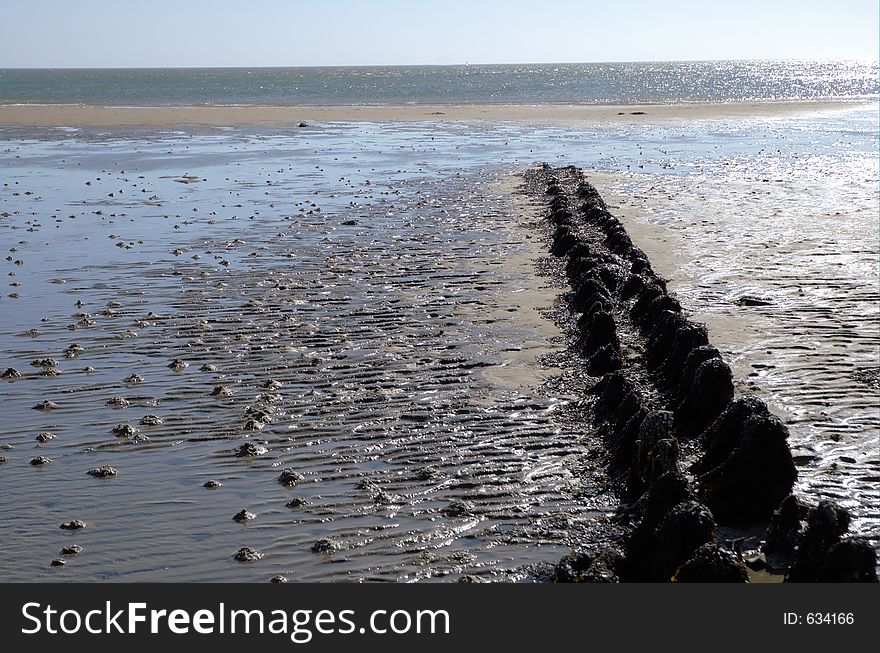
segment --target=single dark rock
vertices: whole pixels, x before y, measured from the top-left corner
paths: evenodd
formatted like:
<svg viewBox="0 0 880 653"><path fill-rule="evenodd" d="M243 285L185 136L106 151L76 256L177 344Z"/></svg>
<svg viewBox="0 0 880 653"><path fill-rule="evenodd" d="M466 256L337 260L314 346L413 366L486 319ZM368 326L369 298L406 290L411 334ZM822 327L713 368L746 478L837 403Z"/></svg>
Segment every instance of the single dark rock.
<svg viewBox="0 0 880 653"><path fill-rule="evenodd" d="M173 371L178 372L182 371L188 367L189 363L179 358L175 358L167 367Z"/></svg>
<svg viewBox="0 0 880 653"><path fill-rule="evenodd" d="M62 555L74 556L79 554L83 551L83 547L77 544L71 544L73 545L66 546L61 549Z"/></svg>
<svg viewBox="0 0 880 653"><path fill-rule="evenodd" d="M639 433L643 422L649 411L639 405L636 411L626 422L618 422L613 426L606 427L604 438L609 454L608 461L609 469L613 471L625 471L632 475L633 472L636 448L636 444L639 438Z"/></svg>
<svg viewBox="0 0 880 653"><path fill-rule="evenodd" d="M38 456L30 460L30 465L35 466L42 466L50 464L53 461L47 457L43 456Z"/></svg>
<svg viewBox="0 0 880 653"><path fill-rule="evenodd" d="M1 375L0 373L0 378L7 379L15 379L22 378L22 373L18 370L14 368L7 368Z"/></svg>
<svg viewBox="0 0 880 653"><path fill-rule="evenodd" d="M256 457L268 453L268 449L262 445L258 445L252 442L246 442L238 447L235 451L235 455L238 457Z"/></svg>
<svg viewBox="0 0 880 653"><path fill-rule="evenodd" d="M308 500L302 497L294 497L285 504L287 508L292 509L298 509L309 505Z"/></svg>
<svg viewBox="0 0 880 653"><path fill-rule="evenodd" d="M574 296L572 302L575 309L582 312L589 305L598 300L606 300L610 301L610 297L607 287L594 277L590 277L581 280L579 287Z"/></svg>
<svg viewBox="0 0 880 653"><path fill-rule="evenodd" d="M692 471L697 474L705 472L719 465L728 458L741 441L746 421L753 416L769 416L770 414L765 403L760 399L752 395L748 395L730 403L725 409L703 434L702 439L705 452L702 458L693 466Z"/></svg>
<svg viewBox="0 0 880 653"><path fill-rule="evenodd" d="M340 546L336 541L331 538L321 538L312 545L311 549L313 553L322 554L330 553L339 550Z"/></svg>
<svg viewBox="0 0 880 653"><path fill-rule="evenodd" d="M603 376L595 385L590 388L588 392L597 397L594 407L594 415L597 422L601 423L607 421L616 411L624 397L634 391L634 387L622 371L616 371Z"/></svg>
<svg viewBox="0 0 880 653"><path fill-rule="evenodd" d="M678 383L678 388L672 388L677 391L679 398L685 397L693 385L696 371L703 362L714 359L721 359L721 355L717 348L711 345L704 345L696 348L690 352L685 361Z"/></svg>
<svg viewBox="0 0 880 653"><path fill-rule="evenodd" d="M622 284L619 290L619 296L621 300L625 301L632 298L642 291L646 284L644 277L637 274L630 274Z"/></svg>
<svg viewBox="0 0 880 653"><path fill-rule="evenodd" d="M817 577L817 582L857 583L877 583L877 553L866 541L855 538L851 538L834 545L829 550L819 570Z"/></svg>
<svg viewBox="0 0 880 653"><path fill-rule="evenodd" d="M640 424L638 438L635 444L635 451L629 483L630 495L639 496L656 479L665 473L678 471L678 447L674 437L674 415L667 411L649 411ZM661 441L660 449L656 450Z"/></svg>
<svg viewBox="0 0 880 653"><path fill-rule="evenodd" d="M670 351L658 370L658 374L668 385L677 386L680 382L687 361L691 353L698 348L709 345L708 332L705 325L691 323L686 327L679 330L674 340Z"/></svg>
<svg viewBox="0 0 880 653"><path fill-rule="evenodd" d="M742 562L730 551L711 541L698 547L686 562L679 567L672 579L675 582L682 582L743 583L748 581L748 572Z"/></svg>
<svg viewBox="0 0 880 653"><path fill-rule="evenodd" d="M209 480L204 483L202 487L209 489L216 489L222 487L222 483L219 481L213 480Z"/></svg>
<svg viewBox="0 0 880 653"><path fill-rule="evenodd" d="M258 516L256 514L252 513L245 509L243 509L237 513L233 516L233 520L239 523L242 523L250 521L256 518Z"/></svg>
<svg viewBox="0 0 880 653"><path fill-rule="evenodd" d="M768 554L778 554L789 555L793 554L800 540L802 521L808 514L807 508L801 504L794 494L789 494L782 502L771 518L762 550Z"/></svg>
<svg viewBox="0 0 880 653"><path fill-rule="evenodd" d="M816 582L830 550L839 543L849 527L851 518L846 510L831 501L821 501L817 506L809 511L806 528L802 536L793 562L789 569L785 579L786 582Z"/></svg>
<svg viewBox="0 0 880 653"><path fill-rule="evenodd" d="M35 440L41 444L44 444L52 440L56 439L57 436L51 432L41 432L36 436Z"/></svg>
<svg viewBox="0 0 880 653"><path fill-rule="evenodd" d="M732 373L728 365L719 358L712 358L700 364L694 375L694 380L679 406L676 414L679 431L683 437L691 437L703 432L708 426L712 424L732 401L734 394Z"/></svg>
<svg viewBox="0 0 880 653"><path fill-rule="evenodd" d="M128 424L120 423L115 426L110 432L115 436L121 438L129 438L133 437L138 434L138 429Z"/></svg>
<svg viewBox="0 0 880 653"><path fill-rule="evenodd" d="M576 236L565 226L559 226L553 237L553 243L551 247L551 253L556 256L560 257L566 255L577 242Z"/></svg>
<svg viewBox="0 0 880 653"><path fill-rule="evenodd" d="M260 552L250 547L243 547L233 556L236 561L243 563L253 563L263 558L263 554Z"/></svg>
<svg viewBox="0 0 880 653"><path fill-rule="evenodd" d="M698 495L720 519L732 524L742 524L769 519L776 508L791 491L797 477L797 473L787 441L789 429L775 416L752 415L745 423L741 439L728 458L716 467L697 477Z"/></svg>
<svg viewBox="0 0 880 653"><path fill-rule="evenodd" d="M276 575L271 578L269 582L275 584L286 583L289 581L288 580L285 576L281 575Z"/></svg>
<svg viewBox="0 0 880 653"><path fill-rule="evenodd" d="M286 487L293 487L303 480L303 475L290 468L288 468L283 470L277 479L278 483Z"/></svg>
<svg viewBox="0 0 880 653"><path fill-rule="evenodd" d="M592 314L585 314L582 327L580 344L585 354L590 355L594 354L602 347L608 345L619 351L620 345L616 332L616 324L614 318L608 313L604 311L599 311Z"/></svg>
<svg viewBox="0 0 880 653"><path fill-rule="evenodd" d="M118 475L118 471L114 467L105 465L94 469L88 470L87 474L97 478L109 478L114 477Z"/></svg>
<svg viewBox="0 0 880 653"><path fill-rule="evenodd" d="M715 522L712 514L707 507L694 501L687 501L677 505L668 512L655 530L652 573L654 581L665 582L671 580L677 569L702 545L713 540L716 532Z"/></svg>
<svg viewBox="0 0 880 653"><path fill-rule="evenodd" d="M78 519L67 522L61 524L60 528L64 530L69 530L74 531L83 529L86 527L86 523Z"/></svg>
<svg viewBox="0 0 880 653"><path fill-rule="evenodd" d="M650 348L646 352L645 360L649 368L656 370L662 379L676 381L676 375L682 371L687 356L697 347L708 344L708 333L705 325L693 323L687 320L676 320L676 312L667 308L658 312L658 321L663 317L669 326L664 326L658 333L652 333ZM655 301L655 305L675 300L666 296Z"/></svg>
<svg viewBox="0 0 880 653"><path fill-rule="evenodd" d="M586 370L589 375L597 377L623 368L625 363L621 353L614 345L609 344L601 347L587 360Z"/></svg>
<svg viewBox="0 0 880 653"><path fill-rule="evenodd" d="M573 553L563 557L554 569L553 582L558 583L618 583L617 567L622 562L622 554L618 549L609 547L601 550L594 555L586 553Z"/></svg>
<svg viewBox="0 0 880 653"><path fill-rule="evenodd" d="M565 556L556 564L552 578L552 582L557 583L571 583L578 582L578 578L588 570L593 561L592 555L585 553L570 553Z"/></svg>

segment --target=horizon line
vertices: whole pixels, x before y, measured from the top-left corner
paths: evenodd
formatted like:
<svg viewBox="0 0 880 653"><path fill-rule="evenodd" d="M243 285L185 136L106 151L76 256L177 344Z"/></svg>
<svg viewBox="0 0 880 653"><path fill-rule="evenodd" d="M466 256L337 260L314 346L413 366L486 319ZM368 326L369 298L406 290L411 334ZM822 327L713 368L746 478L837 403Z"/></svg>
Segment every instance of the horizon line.
<svg viewBox="0 0 880 653"><path fill-rule="evenodd" d="M880 58L860 57L828 57L820 58L798 57L775 57L757 58L672 59L566 61L476 62L440 63L369 64L310 64L288 65L183 65L161 66L0 66L0 70L198 70L221 69L286 69L309 68L394 68L417 67L447 67L537 65L630 64L663 63L705 63L728 62L779 62L783 61L802 62L849 62L880 63Z"/></svg>

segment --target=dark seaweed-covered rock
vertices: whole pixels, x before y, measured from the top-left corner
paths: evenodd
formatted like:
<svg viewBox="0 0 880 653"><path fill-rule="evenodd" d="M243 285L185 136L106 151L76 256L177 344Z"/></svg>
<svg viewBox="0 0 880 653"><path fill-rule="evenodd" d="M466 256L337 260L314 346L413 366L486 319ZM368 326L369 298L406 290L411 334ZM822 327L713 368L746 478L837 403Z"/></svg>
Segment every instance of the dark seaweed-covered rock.
<svg viewBox="0 0 880 653"><path fill-rule="evenodd" d="M610 295L608 289L599 281L593 277L581 278L578 289L575 293L572 302L574 308L579 311L583 311L588 306L597 300L606 300L610 301Z"/></svg>
<svg viewBox="0 0 880 653"><path fill-rule="evenodd" d="M678 386L677 390L679 397L684 397L693 385L695 375L696 371L703 362L714 359L721 359L721 355L717 348L711 345L704 345L696 348L690 352L686 359L678 382Z"/></svg>
<svg viewBox="0 0 880 653"><path fill-rule="evenodd" d="M598 207L602 209L606 208L605 203L594 186L585 181L580 181L575 191L578 198L583 202L582 206L582 210L586 211L593 207Z"/></svg>
<svg viewBox="0 0 880 653"><path fill-rule="evenodd" d="M657 338L661 333L670 337L669 348L670 350L677 334L677 329L689 323L684 318L682 308L678 300L664 293L650 302L641 318L636 321L638 326L651 338ZM658 365L669 352L668 348L657 360Z"/></svg>
<svg viewBox="0 0 880 653"><path fill-rule="evenodd" d="M571 226L574 221L573 213L564 205L552 210L550 217L550 221L557 226L563 226L561 225Z"/></svg>
<svg viewBox="0 0 880 653"><path fill-rule="evenodd" d="M618 549L611 547L600 550L594 555L583 553L573 553L563 557L554 569L553 582L560 583L613 583L620 582L616 571L622 559L622 554Z"/></svg>
<svg viewBox="0 0 880 653"><path fill-rule="evenodd" d="M741 439L728 458L716 467L698 477L698 494L719 518L731 523L746 523L768 519L779 504L791 491L798 475L787 443L788 431L784 424L774 416L753 415L745 423Z"/></svg>
<svg viewBox="0 0 880 653"><path fill-rule="evenodd" d="M551 253L556 256L563 256L568 253L577 241L576 237L567 226L559 226L553 237L553 243L551 249Z"/></svg>
<svg viewBox="0 0 880 653"><path fill-rule="evenodd" d="M620 351L611 343L600 348L591 356L587 362L587 373L592 376L600 376L623 368L624 362Z"/></svg>
<svg viewBox="0 0 880 653"><path fill-rule="evenodd" d="M237 562L244 563L252 563L260 560L264 557L262 553L250 547L241 547L233 557Z"/></svg>
<svg viewBox="0 0 880 653"><path fill-rule="evenodd" d="M734 391L731 369L719 358L713 358L703 362L696 370L693 381L677 411L677 423L682 437L689 437L699 434L719 416L733 399Z"/></svg>
<svg viewBox="0 0 880 653"><path fill-rule="evenodd" d="M747 582L748 578L747 570L741 561L730 551L711 541L698 547L686 562L679 567L672 580L676 582L717 582L736 583Z"/></svg>
<svg viewBox="0 0 880 653"><path fill-rule="evenodd" d="M704 325L691 323L678 331L672 345L671 350L658 369L658 374L666 383L674 386L678 384L682 376L686 362L693 351L709 344L708 337L708 331Z"/></svg>
<svg viewBox="0 0 880 653"><path fill-rule="evenodd" d="M629 254L633 248L632 240L625 230L621 229L609 235L606 239L606 244L611 251L620 255L625 256Z"/></svg>
<svg viewBox="0 0 880 653"><path fill-rule="evenodd" d="M596 272L603 285L611 291L614 291L622 284L626 274L622 268L617 263L604 263L596 267Z"/></svg>
<svg viewBox="0 0 880 653"><path fill-rule="evenodd" d="M629 274L619 288L619 295L620 299L625 301L635 296L642 291L646 283L645 278L637 274Z"/></svg>
<svg viewBox="0 0 880 653"><path fill-rule="evenodd" d="M556 564L552 578L552 582L557 583L571 583L578 582L578 578L588 570L593 561L593 557L586 553L572 553L565 556Z"/></svg>
<svg viewBox="0 0 880 653"><path fill-rule="evenodd" d="M620 347L616 332L616 324L614 318L608 313L604 311L598 311L591 314L585 313L579 324L581 331L580 345L586 355L591 355L604 345L611 345L619 351Z"/></svg>
<svg viewBox="0 0 880 653"><path fill-rule="evenodd" d="M753 416L769 416L769 412L765 403L757 397L750 395L731 402L703 434L702 439L705 452L702 458L693 466L692 471L697 474L705 472L719 465L730 456L741 440L746 421Z"/></svg>
<svg viewBox="0 0 880 653"><path fill-rule="evenodd" d="M652 481L665 473L678 471L678 448L674 438L674 415L667 411L651 411L646 414L640 425L628 490L632 495L639 496Z"/></svg>
<svg viewBox="0 0 880 653"><path fill-rule="evenodd" d="M664 515L674 506L685 501L692 501L695 497L689 482L682 472L674 471L665 474L656 479L649 489L635 505L635 510L641 514L640 528L651 534Z"/></svg>
<svg viewBox="0 0 880 653"><path fill-rule="evenodd" d="M671 580L677 569L690 558L698 547L714 539L716 530L713 515L707 507L695 501L687 501L677 505L666 514L654 532L654 540L652 580L664 582Z"/></svg>
<svg viewBox="0 0 880 653"><path fill-rule="evenodd" d="M663 379L675 378L675 374L680 374L686 359L692 350L699 346L708 344L708 332L704 325L693 323L687 320L680 320L675 317L676 311L663 308L652 321L657 322L657 328L652 332L649 345L645 359L649 369L656 369ZM666 304L669 296L655 300L654 305Z"/></svg>
<svg viewBox="0 0 880 653"><path fill-rule="evenodd" d="M606 421L616 412L625 396L633 392L635 388L622 371L615 371L604 376L587 391L597 397L594 407L594 416L598 424Z"/></svg>
<svg viewBox="0 0 880 653"><path fill-rule="evenodd" d="M795 558L785 578L786 582L812 582L816 581L830 550L839 543L849 527L851 519L848 512L831 501L821 501L817 507L810 510L806 528L800 541Z"/></svg>
<svg viewBox="0 0 880 653"><path fill-rule="evenodd" d="M878 583L877 568L877 553L866 541L856 538L851 538L843 541L831 547L818 573L817 580L821 582Z"/></svg>
<svg viewBox="0 0 880 653"><path fill-rule="evenodd" d="M768 554L774 554L791 555L795 550L800 538L802 520L808 513L807 507L803 506L794 494L789 494L782 502L771 518L762 550Z"/></svg>
<svg viewBox="0 0 880 653"><path fill-rule="evenodd" d="M636 447L642 423L649 411L640 406L634 414L627 421L618 423L615 427L606 429L605 443L610 453L609 460L609 466L611 470L623 471L627 470L632 471Z"/></svg>
<svg viewBox="0 0 880 653"><path fill-rule="evenodd" d="M665 291L658 285L654 283L647 283L638 294L637 298L630 311L631 317L638 323L644 316L652 302L661 296L665 295Z"/></svg>

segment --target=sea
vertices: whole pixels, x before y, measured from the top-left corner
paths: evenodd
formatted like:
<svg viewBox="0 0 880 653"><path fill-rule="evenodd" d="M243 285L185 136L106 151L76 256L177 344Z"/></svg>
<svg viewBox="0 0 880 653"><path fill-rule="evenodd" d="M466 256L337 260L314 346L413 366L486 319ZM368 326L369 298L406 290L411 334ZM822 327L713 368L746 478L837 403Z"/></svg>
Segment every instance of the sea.
<svg viewBox="0 0 880 653"><path fill-rule="evenodd" d="M65 104L151 106L174 105L356 105L466 103L580 103L601 104L823 100L869 100L878 98L878 65L876 61L703 61L677 62L354 67L116 69L0 69L0 104Z"/></svg>
<svg viewBox="0 0 880 653"><path fill-rule="evenodd" d="M738 394L757 393L788 426L799 475L796 490L810 502L833 499L853 513L852 533L880 543L880 302L878 268L880 220L877 62L671 62L667 63L303 69L0 71L0 102L11 104L105 104L135 106L210 104L389 104L455 102L644 103L645 115L618 123L549 125L512 122L320 122L301 127L33 128L0 126L0 371L14 367L23 376L0 381L0 535L5 581L266 581L279 574L292 581L453 582L465 577L508 582L544 581L564 554L608 539L618 501L603 478L590 425L576 417L588 382L556 325L565 284L549 275L548 240L540 205L518 191L522 172L542 162L582 167L695 320L707 323L711 338L733 369ZM807 111L653 121L650 103L828 101ZM264 554L245 565L233 557L245 545ZM111 465L118 475L95 479L88 471ZM87 523L81 532L58 528L74 518ZM296 474L294 487L277 482L285 468ZM84 547L78 555L60 553L73 542Z"/></svg>

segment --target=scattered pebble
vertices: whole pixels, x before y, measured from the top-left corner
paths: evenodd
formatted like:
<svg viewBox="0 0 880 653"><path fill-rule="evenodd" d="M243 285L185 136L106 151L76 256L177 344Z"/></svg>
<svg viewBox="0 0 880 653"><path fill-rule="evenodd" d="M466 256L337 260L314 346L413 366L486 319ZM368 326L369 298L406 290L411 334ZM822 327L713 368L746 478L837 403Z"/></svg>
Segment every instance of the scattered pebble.
<svg viewBox="0 0 880 653"><path fill-rule="evenodd" d="M256 457L268 453L268 449L265 447L251 442L247 442L238 447L235 455L239 457Z"/></svg>
<svg viewBox="0 0 880 653"><path fill-rule="evenodd" d="M250 547L242 547L234 556L235 560L241 563L250 563L255 562L263 558L263 554L260 552Z"/></svg>
<svg viewBox="0 0 880 653"><path fill-rule="evenodd" d="M114 467L110 466L103 466L89 470L88 470L87 474L97 478L107 478L114 477L118 475L118 471Z"/></svg>
<svg viewBox="0 0 880 653"><path fill-rule="evenodd" d="M250 521L256 518L257 515L246 510L247 509L243 509L237 513L233 516L233 520L239 523Z"/></svg>
<svg viewBox="0 0 880 653"><path fill-rule="evenodd" d="M311 546L311 551L319 554L326 553L330 553L336 551L341 547L331 538L321 538Z"/></svg>
<svg viewBox="0 0 880 653"><path fill-rule="evenodd" d="M182 371L187 368L190 364L178 358L172 361L167 367L172 370L177 372Z"/></svg>
<svg viewBox="0 0 880 653"><path fill-rule="evenodd" d="M301 474L290 468L287 468L282 471L278 478L278 483L286 487L293 487L303 480L304 477Z"/></svg>

